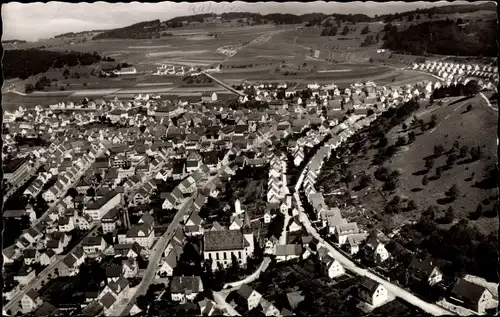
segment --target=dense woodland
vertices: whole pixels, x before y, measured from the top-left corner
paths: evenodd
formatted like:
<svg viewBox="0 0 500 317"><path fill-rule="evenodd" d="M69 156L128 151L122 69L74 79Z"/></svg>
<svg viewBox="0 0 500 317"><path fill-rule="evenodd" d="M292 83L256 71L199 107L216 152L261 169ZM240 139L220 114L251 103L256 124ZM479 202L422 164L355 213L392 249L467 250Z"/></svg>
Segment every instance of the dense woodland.
<svg viewBox="0 0 500 317"><path fill-rule="evenodd" d="M102 58L97 52L92 53L74 52L60 52L32 49L27 50L5 50L4 54L3 63L4 78L6 79L19 78L23 80L27 78L47 71L52 68L60 69L66 67L71 67L79 65L91 65L100 62Z"/></svg>
<svg viewBox="0 0 500 317"><path fill-rule="evenodd" d="M384 48L399 52L416 55L424 55L429 53L433 54L467 56L497 56L497 46L496 41L498 32L497 29L496 21L486 21L470 22L466 25L461 25L459 19L456 21L448 19L438 21L426 22L411 26L407 29L402 31L398 31L397 27L388 23L384 29L386 32L383 39L385 39Z"/></svg>
<svg viewBox="0 0 500 317"><path fill-rule="evenodd" d="M434 7L425 9L420 9L399 13L383 15L377 17L385 22L389 22L407 20L411 20L417 17L426 17L431 18L436 15L441 14L469 13L483 10L490 11L496 11L497 9L495 3L489 3L478 4L462 5L451 5L438 7Z"/></svg>

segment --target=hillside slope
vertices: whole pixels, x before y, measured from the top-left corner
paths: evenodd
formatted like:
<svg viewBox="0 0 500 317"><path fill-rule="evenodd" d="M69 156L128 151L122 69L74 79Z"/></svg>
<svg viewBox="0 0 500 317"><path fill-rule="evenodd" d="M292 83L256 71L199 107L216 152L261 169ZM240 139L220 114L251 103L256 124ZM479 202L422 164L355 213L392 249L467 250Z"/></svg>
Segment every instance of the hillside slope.
<svg viewBox="0 0 500 317"><path fill-rule="evenodd" d="M384 37L385 42L383 47L398 52L402 52L417 55L424 55L428 53L444 55L473 56L497 56L497 45L496 41L498 35L497 24L495 20L485 21L472 21L465 25L453 20L436 21L426 22L411 26L407 29L402 31L398 31L396 26L388 27L389 30Z"/></svg>

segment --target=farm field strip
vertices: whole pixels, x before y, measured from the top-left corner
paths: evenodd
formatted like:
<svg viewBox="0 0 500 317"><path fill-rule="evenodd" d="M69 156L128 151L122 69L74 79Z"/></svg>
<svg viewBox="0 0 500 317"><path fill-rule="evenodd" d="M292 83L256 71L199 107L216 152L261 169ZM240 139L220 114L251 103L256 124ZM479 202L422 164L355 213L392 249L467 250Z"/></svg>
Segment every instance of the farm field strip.
<svg viewBox="0 0 500 317"><path fill-rule="evenodd" d="M165 48L173 46L169 44L165 45L160 45L144 46L128 46L129 49L148 49Z"/></svg>
<svg viewBox="0 0 500 317"><path fill-rule="evenodd" d="M147 52L146 57L154 57L182 55L182 56L187 55L191 55L202 54L208 52L208 50L195 50L189 51L191 50L184 51L186 50L181 51L179 50L175 50L177 51L161 52L156 52L148 53Z"/></svg>
<svg viewBox="0 0 500 317"><path fill-rule="evenodd" d="M141 89L127 88L122 89L108 93L109 94L113 93L116 94L126 94L145 93L158 93L172 91L170 90L175 89L172 87L168 87L170 88L145 88Z"/></svg>
<svg viewBox="0 0 500 317"><path fill-rule="evenodd" d="M171 82L158 82L156 83L139 83L134 86L138 87L153 86L160 86L173 85L173 83Z"/></svg>

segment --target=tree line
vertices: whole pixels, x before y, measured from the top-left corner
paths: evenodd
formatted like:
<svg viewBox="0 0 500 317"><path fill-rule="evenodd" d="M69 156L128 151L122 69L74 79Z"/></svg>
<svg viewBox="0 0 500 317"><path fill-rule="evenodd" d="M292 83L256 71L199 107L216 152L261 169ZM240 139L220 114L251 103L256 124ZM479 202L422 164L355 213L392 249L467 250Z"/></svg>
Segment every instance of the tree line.
<svg viewBox="0 0 500 317"><path fill-rule="evenodd" d="M76 52L72 51L68 52L63 52L49 51L34 49L30 49L26 50L6 50L4 54L3 65L5 79L19 78L23 80L35 75L45 72L52 68L60 69L66 66L71 67L79 65L91 65L100 62L103 58L96 52L90 53Z"/></svg>
<svg viewBox="0 0 500 317"><path fill-rule="evenodd" d="M396 27L389 23L384 28L385 34L383 39L385 40L383 47L393 51L416 55L436 54L447 55L470 56L497 56L497 50L496 41L498 32L496 21L472 22L465 26L459 26L455 20L446 19L438 21L426 22L410 26L407 30L398 31Z"/></svg>

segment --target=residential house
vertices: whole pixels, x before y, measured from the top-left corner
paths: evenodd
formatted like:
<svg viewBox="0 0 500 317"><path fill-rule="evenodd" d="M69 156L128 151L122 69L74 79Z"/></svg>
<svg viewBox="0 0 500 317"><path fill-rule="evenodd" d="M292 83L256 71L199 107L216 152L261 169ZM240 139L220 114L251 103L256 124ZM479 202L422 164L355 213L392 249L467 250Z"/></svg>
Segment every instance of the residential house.
<svg viewBox="0 0 500 317"><path fill-rule="evenodd" d="M64 266L60 271L62 276L74 276L78 274L79 270L79 266L85 261L86 255L82 247L77 247L76 249L65 257L62 262Z"/></svg>
<svg viewBox="0 0 500 317"><path fill-rule="evenodd" d="M99 295L98 299L99 303L103 306L104 316L110 316L113 312L114 307L115 303L120 303L121 301L128 292L129 288L130 288L128 280L122 277L118 281L109 283Z"/></svg>
<svg viewBox="0 0 500 317"><path fill-rule="evenodd" d="M21 285L28 285L36 276L35 270L33 268L26 266L22 266L18 273L14 276L14 280L18 282Z"/></svg>
<svg viewBox="0 0 500 317"><path fill-rule="evenodd" d="M430 258L421 261L417 259L413 259L410 265L410 270L413 276L416 280L423 281L431 286L437 284L443 280L443 275L437 266L433 264Z"/></svg>
<svg viewBox="0 0 500 317"><path fill-rule="evenodd" d="M29 248L31 249L24 249L23 252L23 256L24 264L28 266L38 263L40 254L39 253L37 249Z"/></svg>
<svg viewBox="0 0 500 317"><path fill-rule="evenodd" d="M299 258L302 253L302 245L298 244L286 244L284 245L278 245L277 244L275 253L276 257L276 261L279 262L286 261L294 259Z"/></svg>
<svg viewBox="0 0 500 317"><path fill-rule="evenodd" d="M335 278L345 274L345 270L342 265L329 254L328 254L322 258L321 261L323 265L324 270L328 277L333 278Z"/></svg>
<svg viewBox="0 0 500 317"><path fill-rule="evenodd" d="M35 289L31 289L22 296L21 301L21 310L23 314L27 314L32 312L42 305L42 300L39 295L37 291Z"/></svg>
<svg viewBox="0 0 500 317"><path fill-rule="evenodd" d="M366 277L363 277L358 290L358 295L361 300L374 307L378 307L384 304L388 299L388 292L386 288L377 282Z"/></svg>
<svg viewBox="0 0 500 317"><path fill-rule="evenodd" d="M88 255L96 255L101 253L105 250L107 245L103 237L101 236L87 236L82 240L82 244L84 252Z"/></svg>
<svg viewBox="0 0 500 317"><path fill-rule="evenodd" d="M380 231L379 234L373 233L371 235L368 239L366 243L366 245L373 253L377 261L383 262L388 259L390 255L385 246L384 240L388 242L388 240Z"/></svg>
<svg viewBox="0 0 500 317"><path fill-rule="evenodd" d="M185 300L193 301L198 294L204 290L202 281L199 276L174 276L170 283L170 289L172 300L183 303L187 302Z"/></svg>
<svg viewBox="0 0 500 317"><path fill-rule="evenodd" d="M39 261L40 265L44 266L48 266L56 261L56 254L52 249L48 249L41 252L40 253Z"/></svg>
<svg viewBox="0 0 500 317"><path fill-rule="evenodd" d="M104 234L110 233L114 231L120 223L120 219L117 208L114 208L110 210L102 217L101 222L103 233Z"/></svg>
<svg viewBox="0 0 500 317"><path fill-rule="evenodd" d="M489 290L484 287L461 278L460 277L454 285L448 298L450 302L469 309L478 314L485 314L487 309L491 307L491 302L493 298L492 294Z"/></svg>
<svg viewBox="0 0 500 317"><path fill-rule="evenodd" d="M338 244L341 246L346 243L347 239L349 235L357 234L359 233L359 229L358 228L357 223L353 222L354 223L348 223L337 226L336 231L336 235Z"/></svg>
<svg viewBox="0 0 500 317"><path fill-rule="evenodd" d="M262 298L261 294L246 284L242 284L237 290L235 290L229 294L226 300L229 303L234 302L237 306L237 311L242 312L250 311L255 308L257 308Z"/></svg>

